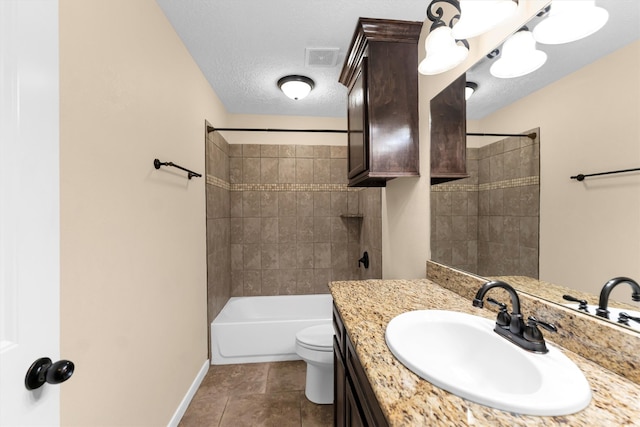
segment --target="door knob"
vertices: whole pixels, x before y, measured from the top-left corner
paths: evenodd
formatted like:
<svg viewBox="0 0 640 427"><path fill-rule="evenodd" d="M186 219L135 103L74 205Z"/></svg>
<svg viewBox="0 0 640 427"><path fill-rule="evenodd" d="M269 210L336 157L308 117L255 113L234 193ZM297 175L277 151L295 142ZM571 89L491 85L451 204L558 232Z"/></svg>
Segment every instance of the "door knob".
<svg viewBox="0 0 640 427"><path fill-rule="evenodd" d="M52 363L50 358L45 357L36 360L31 366L27 372L25 379L25 385L28 390L33 390L38 388L46 383L53 384L58 384L63 382L70 378L74 371L74 363L67 360L62 360Z"/></svg>

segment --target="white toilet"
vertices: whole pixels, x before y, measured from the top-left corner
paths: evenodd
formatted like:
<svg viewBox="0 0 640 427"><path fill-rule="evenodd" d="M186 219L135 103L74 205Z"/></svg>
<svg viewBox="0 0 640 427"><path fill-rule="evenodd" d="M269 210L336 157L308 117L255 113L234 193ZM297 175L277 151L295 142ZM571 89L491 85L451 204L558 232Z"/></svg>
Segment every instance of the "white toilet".
<svg viewBox="0 0 640 427"><path fill-rule="evenodd" d="M331 322L328 323L309 327L299 331L296 335L296 352L307 364L305 394L310 401L319 404L333 404L333 340L334 330Z"/></svg>

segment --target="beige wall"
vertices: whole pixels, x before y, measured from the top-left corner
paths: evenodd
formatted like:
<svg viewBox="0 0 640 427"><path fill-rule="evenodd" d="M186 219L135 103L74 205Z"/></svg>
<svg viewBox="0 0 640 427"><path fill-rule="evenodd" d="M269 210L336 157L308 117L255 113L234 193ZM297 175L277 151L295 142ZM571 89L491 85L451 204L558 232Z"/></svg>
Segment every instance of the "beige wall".
<svg viewBox="0 0 640 427"><path fill-rule="evenodd" d="M640 181L638 173L587 179L581 183L568 178L574 175L640 167L640 50L639 40L496 113L476 124L487 129L498 129L502 132L517 132L540 126L541 174L540 279L549 281L597 294L604 283L614 276L627 276L640 280ZM620 300L630 301L629 288L617 290Z"/></svg>
<svg viewBox="0 0 640 427"><path fill-rule="evenodd" d="M417 178L405 178L389 181L383 193L383 277L388 279L395 278L410 278L425 277L425 260L430 258L430 212L429 208L430 190L430 158L429 103L432 98L469 68L482 57L500 43L510 34L518 29L551 0L521 0L517 13L499 27L483 35L470 40L470 54L466 61L451 71L433 76L419 76L420 153L420 166L421 176ZM425 57L424 41L429 32L431 22L427 19L423 26L419 49L419 61ZM453 14L448 14L444 17L448 19Z"/></svg>
<svg viewBox="0 0 640 427"><path fill-rule="evenodd" d="M187 180L183 172L172 168L153 169L152 160L172 161L204 174L204 121L226 124L224 109L154 0L60 0L61 200L61 355L77 363L74 378L62 387L62 424L82 426L115 425L167 425L207 357L205 225L205 179Z"/></svg>

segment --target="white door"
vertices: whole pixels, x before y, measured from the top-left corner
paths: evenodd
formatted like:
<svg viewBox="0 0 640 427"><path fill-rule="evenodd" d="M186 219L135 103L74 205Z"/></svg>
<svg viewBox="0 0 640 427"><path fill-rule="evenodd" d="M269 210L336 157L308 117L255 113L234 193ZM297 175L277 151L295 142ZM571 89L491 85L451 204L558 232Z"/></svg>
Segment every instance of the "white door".
<svg viewBox="0 0 640 427"><path fill-rule="evenodd" d="M48 357L55 361L59 359L59 120L58 0L0 0L0 426L59 425L60 385L47 384L30 392L25 386L25 375L31 364L38 358Z"/></svg>

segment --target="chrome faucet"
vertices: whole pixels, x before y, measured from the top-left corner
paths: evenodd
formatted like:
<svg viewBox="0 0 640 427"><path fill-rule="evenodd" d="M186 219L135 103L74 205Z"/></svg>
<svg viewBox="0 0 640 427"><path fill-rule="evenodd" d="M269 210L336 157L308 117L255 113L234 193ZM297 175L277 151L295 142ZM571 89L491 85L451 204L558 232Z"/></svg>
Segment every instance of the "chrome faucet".
<svg viewBox="0 0 640 427"><path fill-rule="evenodd" d="M516 291L511 285L501 281L489 281L478 290L472 305L481 309L484 305L483 300L487 292L491 289L498 287L506 290L509 294L511 298L512 312L510 316L506 315L505 310L502 306L494 330L498 334L513 343L526 350L538 353L547 353L548 351L542 333L537 326L553 332L557 332L557 328L553 325L539 320L532 316L528 318L526 327L520 309L520 301ZM505 319L509 319L508 323Z"/></svg>
<svg viewBox="0 0 640 427"><path fill-rule="evenodd" d="M611 292L618 284L623 283L627 283L631 286L633 290L632 297L633 301L640 301L640 285L632 279L625 277L618 277L610 280L604 285L600 293L599 302L599 306L596 310L596 315L602 317L609 319L608 302L609 296Z"/></svg>

